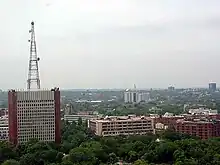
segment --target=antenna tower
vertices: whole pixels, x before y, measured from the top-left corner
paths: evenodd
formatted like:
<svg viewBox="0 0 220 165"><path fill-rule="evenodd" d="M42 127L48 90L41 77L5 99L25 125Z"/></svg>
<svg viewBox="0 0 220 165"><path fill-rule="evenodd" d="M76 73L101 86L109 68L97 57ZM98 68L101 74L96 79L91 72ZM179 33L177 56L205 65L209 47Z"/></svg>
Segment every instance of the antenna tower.
<svg viewBox="0 0 220 165"><path fill-rule="evenodd" d="M27 88L28 90L33 89L40 89L40 82L39 73L38 62L40 59L41 58L37 57L37 53L35 37L34 24L34 22L31 22L31 30L29 30L29 33L31 33L31 39L27 41L31 42L30 43L30 51L29 68L27 84Z"/></svg>

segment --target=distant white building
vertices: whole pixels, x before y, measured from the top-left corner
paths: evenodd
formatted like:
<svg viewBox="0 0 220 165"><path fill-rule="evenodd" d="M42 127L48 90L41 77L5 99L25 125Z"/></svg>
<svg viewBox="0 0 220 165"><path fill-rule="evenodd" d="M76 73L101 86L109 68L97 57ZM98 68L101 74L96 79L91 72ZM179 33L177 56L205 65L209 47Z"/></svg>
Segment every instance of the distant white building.
<svg viewBox="0 0 220 165"><path fill-rule="evenodd" d="M150 94L148 93L144 93L138 92L137 97L138 102L144 101L147 102L150 100Z"/></svg>
<svg viewBox="0 0 220 165"><path fill-rule="evenodd" d="M167 117L173 117L175 115L172 113L167 112L162 116Z"/></svg>
<svg viewBox="0 0 220 165"><path fill-rule="evenodd" d="M150 100L150 97L149 93L142 92L134 90L128 89L124 92L124 102L127 103L138 103L142 101L145 101L146 102Z"/></svg>
<svg viewBox="0 0 220 165"><path fill-rule="evenodd" d="M218 111L217 110L207 109L201 108L197 108L199 109L189 109L189 111L188 112L193 115L196 114L194 115L199 114L210 115L214 115L218 114Z"/></svg>

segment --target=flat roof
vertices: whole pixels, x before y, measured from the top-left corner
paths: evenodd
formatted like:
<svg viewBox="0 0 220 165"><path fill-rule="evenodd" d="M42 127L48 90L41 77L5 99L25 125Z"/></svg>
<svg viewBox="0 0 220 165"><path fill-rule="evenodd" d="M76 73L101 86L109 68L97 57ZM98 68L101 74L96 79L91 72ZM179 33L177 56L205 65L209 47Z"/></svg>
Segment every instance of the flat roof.
<svg viewBox="0 0 220 165"><path fill-rule="evenodd" d="M113 117L109 116L111 117L106 117L103 119L93 119L90 121L103 122L113 122L118 121L116 122L125 121L134 121L149 120L153 120L153 118L144 116L137 116L139 117L135 116L137 117L122 116Z"/></svg>

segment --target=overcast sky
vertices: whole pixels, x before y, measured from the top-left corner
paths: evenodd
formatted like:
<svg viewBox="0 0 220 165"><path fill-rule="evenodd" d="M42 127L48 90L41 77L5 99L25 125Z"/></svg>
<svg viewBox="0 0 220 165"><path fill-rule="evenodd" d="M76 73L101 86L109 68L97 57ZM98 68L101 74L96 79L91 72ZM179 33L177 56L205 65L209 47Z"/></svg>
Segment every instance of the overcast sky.
<svg viewBox="0 0 220 165"><path fill-rule="evenodd" d="M133 87L133 83L139 88L165 88L170 85L178 87L205 87L211 80L220 85L220 0L1 0L0 5L0 18L1 22L0 31L0 72L1 76L0 83L0 88L4 89L15 88L26 88L26 83L28 71L29 45L28 41L29 37L30 21L35 21L36 36L37 42L38 54L41 59L39 64L40 70L41 86L45 88L56 86L63 88L126 88Z"/></svg>

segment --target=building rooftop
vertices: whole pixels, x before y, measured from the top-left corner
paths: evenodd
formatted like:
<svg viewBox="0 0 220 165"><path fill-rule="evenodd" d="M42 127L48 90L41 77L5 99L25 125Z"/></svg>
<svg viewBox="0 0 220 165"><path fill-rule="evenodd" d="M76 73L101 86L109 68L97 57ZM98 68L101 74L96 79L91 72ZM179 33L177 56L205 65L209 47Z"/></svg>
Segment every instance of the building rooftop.
<svg viewBox="0 0 220 165"><path fill-rule="evenodd" d="M9 92L33 92L46 91L57 91L58 90L59 92L59 88L55 87L56 88L49 88L51 89L46 88L38 89L29 89L31 90L23 89L10 89Z"/></svg>
<svg viewBox="0 0 220 165"><path fill-rule="evenodd" d="M220 120L217 120L205 118L195 118L191 119L179 119L178 118L177 123L213 123L217 121L220 121Z"/></svg>
<svg viewBox="0 0 220 165"><path fill-rule="evenodd" d="M151 117L141 116L130 115L128 116L107 116L104 118L96 119L92 120L94 121L94 120L98 122L102 122L117 121L135 121L144 120L149 119L147 120L151 119L149 120L153 119Z"/></svg>

